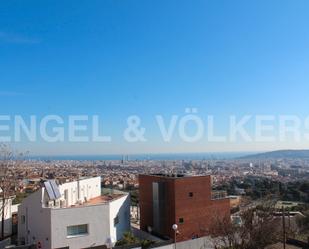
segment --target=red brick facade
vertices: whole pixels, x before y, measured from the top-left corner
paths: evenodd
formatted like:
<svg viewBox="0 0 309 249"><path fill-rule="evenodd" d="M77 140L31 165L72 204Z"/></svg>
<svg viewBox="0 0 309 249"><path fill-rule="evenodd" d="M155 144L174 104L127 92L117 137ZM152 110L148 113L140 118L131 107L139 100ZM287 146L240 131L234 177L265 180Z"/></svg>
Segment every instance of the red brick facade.
<svg viewBox="0 0 309 249"><path fill-rule="evenodd" d="M153 183L162 183L164 187L164 205L158 218L162 220L162 225L159 231L154 231L162 235L174 238L174 232L172 229L172 225L177 223L179 232L177 236L177 241L182 241L207 235L213 221L217 216L222 217L230 216L230 204L229 199L211 200L211 176L196 176L174 177L159 175L139 175L140 207L141 229L147 231L149 227L153 228L154 224L153 195Z"/></svg>

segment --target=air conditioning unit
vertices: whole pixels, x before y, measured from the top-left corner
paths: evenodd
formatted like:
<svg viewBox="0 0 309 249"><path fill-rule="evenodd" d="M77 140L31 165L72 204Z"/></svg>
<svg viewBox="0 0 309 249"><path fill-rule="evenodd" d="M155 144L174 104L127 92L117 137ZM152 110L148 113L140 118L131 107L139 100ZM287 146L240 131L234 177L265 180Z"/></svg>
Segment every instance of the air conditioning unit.
<svg viewBox="0 0 309 249"><path fill-rule="evenodd" d="M56 199L54 203L55 207L59 208L60 206L60 200L58 199L57 201Z"/></svg>
<svg viewBox="0 0 309 249"><path fill-rule="evenodd" d="M60 200L60 208L64 208L68 206L67 205L66 200Z"/></svg>
<svg viewBox="0 0 309 249"><path fill-rule="evenodd" d="M49 208L53 208L54 206L54 202L55 201L52 200L48 201L48 206Z"/></svg>

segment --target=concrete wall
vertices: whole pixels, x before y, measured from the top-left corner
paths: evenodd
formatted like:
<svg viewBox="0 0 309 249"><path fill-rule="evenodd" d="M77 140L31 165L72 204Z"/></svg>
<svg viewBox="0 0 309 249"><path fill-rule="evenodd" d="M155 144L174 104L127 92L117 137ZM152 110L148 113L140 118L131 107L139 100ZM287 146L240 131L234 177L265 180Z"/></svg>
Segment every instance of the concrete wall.
<svg viewBox="0 0 309 249"><path fill-rule="evenodd" d="M208 237L203 237L197 239L180 242L178 242L176 248L179 249L213 249L215 248L210 238ZM155 246L151 248L162 249L175 249L175 245L174 244L171 244L162 246L155 247L157 246Z"/></svg>
<svg viewBox="0 0 309 249"><path fill-rule="evenodd" d="M95 206L91 206L79 207L60 209L52 209L51 212L52 241L52 248L59 248L68 246L72 249L77 249L84 248L92 246L101 245L105 244L109 236L109 209L108 205L97 205ZM88 224L88 235L77 236L70 238L67 237L67 227L75 225L82 225L84 224Z"/></svg>
<svg viewBox="0 0 309 249"><path fill-rule="evenodd" d="M141 240L148 240L153 241L160 242L163 240L159 238L154 236L153 235L142 230L136 228L132 226L131 229L132 232L134 236L140 239Z"/></svg>
<svg viewBox="0 0 309 249"><path fill-rule="evenodd" d="M10 245L11 244L11 240L12 239L8 238L7 239L0 241L0 249L4 249L5 247Z"/></svg>
<svg viewBox="0 0 309 249"><path fill-rule="evenodd" d="M8 236L12 234L12 214L14 210L11 208L13 207L12 203L12 199L7 199L4 204L4 232L5 236ZM2 200L0 200L0 228L1 228L2 218L2 213L3 207ZM1 233L1 229L0 230Z"/></svg>
<svg viewBox="0 0 309 249"><path fill-rule="evenodd" d="M40 242L43 248L51 248L51 210L47 208L42 208L42 204L41 202L43 193L41 189L24 199L22 203L18 208L18 241L20 242L24 241L27 244L36 244Z"/></svg>
<svg viewBox="0 0 309 249"><path fill-rule="evenodd" d="M183 242L177 243L177 249L214 249L214 246L211 241L208 237L202 237L197 239L185 241Z"/></svg>
<svg viewBox="0 0 309 249"><path fill-rule="evenodd" d="M200 238L177 243L176 248L179 249L215 249L215 248L210 238L208 237L202 237L204 238ZM175 249L175 247L174 243L171 243L171 244L159 246L153 246L150 248L163 249ZM116 249L118 249L118 247L113 248ZM138 249L141 249L141 247L138 247Z"/></svg>
<svg viewBox="0 0 309 249"><path fill-rule="evenodd" d="M110 231L110 236L112 240L112 242L115 242L122 238L123 233L126 232L130 231L130 196L126 195L109 203L109 209ZM119 224L114 225L114 220L117 216L119 220Z"/></svg>
<svg viewBox="0 0 309 249"><path fill-rule="evenodd" d="M108 203L88 206L59 209L51 209L52 235L52 248L57 248L69 246L72 249L77 249L106 244L110 239L114 242L122 237L123 232L130 230L129 210L130 206L129 196L127 195ZM74 225L82 225L87 223L88 227L88 234L69 238L67 236L67 227ZM119 223L114 227L114 218L118 215Z"/></svg>
<svg viewBox="0 0 309 249"><path fill-rule="evenodd" d="M57 204L60 208L60 200L66 200L65 201L65 206L70 206L85 202L87 200L97 197L101 195L101 178L99 177L95 177L93 178L89 178L81 179L77 181L66 183L63 184L58 186L61 196L61 198ZM43 187L44 195L43 194L44 199L43 202L45 206L47 206L46 204L49 200L49 198L44 188Z"/></svg>
<svg viewBox="0 0 309 249"><path fill-rule="evenodd" d="M66 183L61 185L59 185L59 190L62 196L63 200L65 196L65 190L67 190L67 194L68 199L65 201L67 201L67 205L70 206L75 204L79 201L80 201L84 202L86 198L88 200L101 195L101 178L99 177L93 177L95 178L90 178L82 179L78 181Z"/></svg>

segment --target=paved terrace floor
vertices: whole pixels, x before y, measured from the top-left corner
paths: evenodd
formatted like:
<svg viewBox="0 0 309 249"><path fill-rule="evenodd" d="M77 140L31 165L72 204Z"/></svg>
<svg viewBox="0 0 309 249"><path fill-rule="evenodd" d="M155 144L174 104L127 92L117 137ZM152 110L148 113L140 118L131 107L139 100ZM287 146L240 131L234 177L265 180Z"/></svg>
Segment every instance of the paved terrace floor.
<svg viewBox="0 0 309 249"><path fill-rule="evenodd" d="M124 194L115 194L111 195L102 195L91 199L81 204L78 204L72 205L69 207L77 207L88 206L95 205L104 204L117 199L124 196Z"/></svg>

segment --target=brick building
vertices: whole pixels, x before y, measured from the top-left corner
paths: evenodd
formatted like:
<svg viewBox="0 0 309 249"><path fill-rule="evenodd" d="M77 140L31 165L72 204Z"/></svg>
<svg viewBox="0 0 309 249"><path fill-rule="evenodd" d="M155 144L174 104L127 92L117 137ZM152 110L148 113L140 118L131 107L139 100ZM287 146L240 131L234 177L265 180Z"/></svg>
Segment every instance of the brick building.
<svg viewBox="0 0 309 249"><path fill-rule="evenodd" d="M172 228L172 224L177 224L178 228L177 241L183 241L207 235L213 221L219 217L230 217L230 202L228 198L222 197L216 197L212 196L211 176L201 176L167 175L157 174L155 175L139 175L140 206L141 229L145 231L151 231L162 236L167 236L174 239L174 232Z"/></svg>

